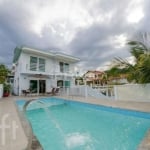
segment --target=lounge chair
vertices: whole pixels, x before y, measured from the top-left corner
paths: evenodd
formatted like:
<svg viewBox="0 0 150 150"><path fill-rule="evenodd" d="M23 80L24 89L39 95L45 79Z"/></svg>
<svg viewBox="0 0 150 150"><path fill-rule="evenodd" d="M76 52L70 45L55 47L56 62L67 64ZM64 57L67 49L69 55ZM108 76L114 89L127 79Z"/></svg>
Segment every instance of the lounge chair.
<svg viewBox="0 0 150 150"><path fill-rule="evenodd" d="M59 88L56 88L54 94L54 95L58 95L59 91Z"/></svg>
<svg viewBox="0 0 150 150"><path fill-rule="evenodd" d="M26 97L29 93L30 95L30 90L28 89L26 90L22 90L22 92Z"/></svg>
<svg viewBox="0 0 150 150"><path fill-rule="evenodd" d="M55 88L51 88L53 89L49 92L46 92L47 94L54 95L55 91Z"/></svg>
<svg viewBox="0 0 150 150"><path fill-rule="evenodd" d="M59 91L59 88L52 88L51 92L47 92L47 94L49 94L53 96L58 95Z"/></svg>

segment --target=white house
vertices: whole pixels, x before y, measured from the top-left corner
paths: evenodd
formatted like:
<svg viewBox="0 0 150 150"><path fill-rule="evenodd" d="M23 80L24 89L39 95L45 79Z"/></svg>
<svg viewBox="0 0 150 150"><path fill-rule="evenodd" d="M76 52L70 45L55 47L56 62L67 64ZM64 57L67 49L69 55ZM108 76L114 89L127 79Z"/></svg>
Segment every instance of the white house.
<svg viewBox="0 0 150 150"><path fill-rule="evenodd" d="M48 92L50 91L52 87L58 87L56 86L62 87L71 86L75 84L74 82L74 78L76 74L75 69L75 64L80 61L80 59L76 57L68 55L61 53L48 52L35 49L27 47L16 47L14 51L14 56L13 61L14 81L13 90L14 94L18 95L22 95L22 90L26 90L29 89L38 94Z"/></svg>

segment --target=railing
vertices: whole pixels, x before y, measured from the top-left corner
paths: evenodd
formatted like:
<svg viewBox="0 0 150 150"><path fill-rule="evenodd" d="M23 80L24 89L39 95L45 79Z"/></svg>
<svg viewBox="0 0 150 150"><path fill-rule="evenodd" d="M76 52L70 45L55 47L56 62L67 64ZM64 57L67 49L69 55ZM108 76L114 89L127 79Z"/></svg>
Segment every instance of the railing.
<svg viewBox="0 0 150 150"><path fill-rule="evenodd" d="M94 98L98 98L101 99L99 98L106 99L110 99L110 97L106 95L101 93L101 92L96 89L94 89L91 87L87 87L87 91L88 95L94 97Z"/></svg>
<svg viewBox="0 0 150 150"><path fill-rule="evenodd" d="M97 89L98 91L99 92L105 95L110 97L114 97L114 86L110 85L103 86L99 85L101 86L92 86L93 89Z"/></svg>
<svg viewBox="0 0 150 150"><path fill-rule="evenodd" d="M92 87L87 86L83 85L81 86L77 85L79 86L68 87L64 87L60 89L60 91L61 95L70 96L74 96L85 97L85 98L90 96L90 97L105 99L110 99L110 97L114 97L112 95L110 96L107 95L102 93L100 90L92 88Z"/></svg>

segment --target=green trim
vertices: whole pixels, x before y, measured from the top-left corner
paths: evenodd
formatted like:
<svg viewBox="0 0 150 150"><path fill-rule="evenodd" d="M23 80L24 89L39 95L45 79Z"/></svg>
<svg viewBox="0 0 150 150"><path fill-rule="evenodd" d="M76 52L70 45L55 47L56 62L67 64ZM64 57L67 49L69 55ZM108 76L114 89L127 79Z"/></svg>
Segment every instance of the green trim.
<svg viewBox="0 0 150 150"><path fill-rule="evenodd" d="M16 63L18 60L22 51L22 48L16 47L14 51L14 54L13 63Z"/></svg>

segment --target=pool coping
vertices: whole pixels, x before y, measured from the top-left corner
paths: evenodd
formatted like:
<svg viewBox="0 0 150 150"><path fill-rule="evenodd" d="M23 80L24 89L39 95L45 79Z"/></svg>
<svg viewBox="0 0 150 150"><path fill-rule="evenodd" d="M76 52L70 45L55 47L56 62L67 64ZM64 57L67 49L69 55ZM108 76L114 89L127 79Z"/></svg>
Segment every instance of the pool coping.
<svg viewBox="0 0 150 150"><path fill-rule="evenodd" d="M55 96L58 98L64 98L70 101L80 101L80 102L93 104L105 106L114 108L118 108L130 110L137 111L146 112L150 113L150 102L139 102L127 101L129 102L121 101L109 100L95 99L90 97L90 98L81 97L73 96ZM5 103L5 100L9 100L11 104L11 101L14 101L22 99L27 100L33 99L44 98L51 97L49 96L25 96L27 97L21 96L11 96L7 98L1 98L0 101L3 101L1 102ZM146 134L144 139L142 140L140 145L139 146L138 150L150 150L150 132L149 130L147 134ZM16 112L14 112L14 115L17 117L18 117L18 115L16 116ZM21 138L18 140L26 140ZM6 150L8 149L4 149L2 150ZM25 149L24 147L23 149Z"/></svg>
<svg viewBox="0 0 150 150"><path fill-rule="evenodd" d="M124 115L130 115L130 113L132 113L133 117L135 115L135 117L140 117L148 119L150 119L150 111L146 112L148 111L144 111L144 112L140 110L136 109L124 108L120 107L110 106L111 105L107 106L102 104L88 103L84 98L84 101L78 100L78 101L69 97L68 98L64 97L55 97L61 100L63 100L69 102L73 102L79 104L84 104L85 106L85 103L88 107L88 105L92 106L91 105L94 107L102 107L100 108L104 107L106 107L104 108L108 110L108 108L110 112L112 109L114 113L114 109L115 110L119 111L117 113L121 111L121 113L123 112L124 114L123 110L124 111L128 113ZM144 138L141 142L138 147L138 150L149 150L150 148L150 129L146 134ZM149 117L142 116L147 114L148 112L148 116ZM136 113L134 114L133 115L134 111ZM42 98L46 98L48 97L44 97ZM143 115L141 116L139 116L139 114L141 115ZM137 113L138 113L138 115L136 114Z"/></svg>
<svg viewBox="0 0 150 150"><path fill-rule="evenodd" d="M42 146L37 138L34 134L32 127L29 121L25 115L25 112L21 110L20 111L15 101L14 103L16 104L14 104L15 106L19 117L23 128L24 130L24 132L28 140L28 144L27 145L26 150L43 150Z"/></svg>
<svg viewBox="0 0 150 150"><path fill-rule="evenodd" d="M67 96L63 97L64 98L67 100L76 101L78 101L84 103L94 104L102 106L109 107L117 109L123 109L131 111L135 111L147 113L150 113L150 101L149 103L147 102L146 101L147 106L146 104L147 107L144 108L143 106L142 110L140 107L129 107L128 105L126 106L123 104L127 104L127 101L126 102L124 101L118 101L106 100L102 100L92 99L94 101L92 101L91 102L91 98L88 98L84 99L81 97L75 97L77 98L68 96L66 97ZM150 150L150 128L145 135L143 139L139 145L137 150ZM136 102L130 101L128 101L128 103L130 103L134 104ZM143 104L143 102L137 102L137 104ZM115 101L116 105L113 104L112 106L113 101L114 103ZM120 106L118 105L117 104L117 103L121 104ZM62 98L62 97L63 96L59 97L60 98ZM109 103L107 102L109 101Z"/></svg>

